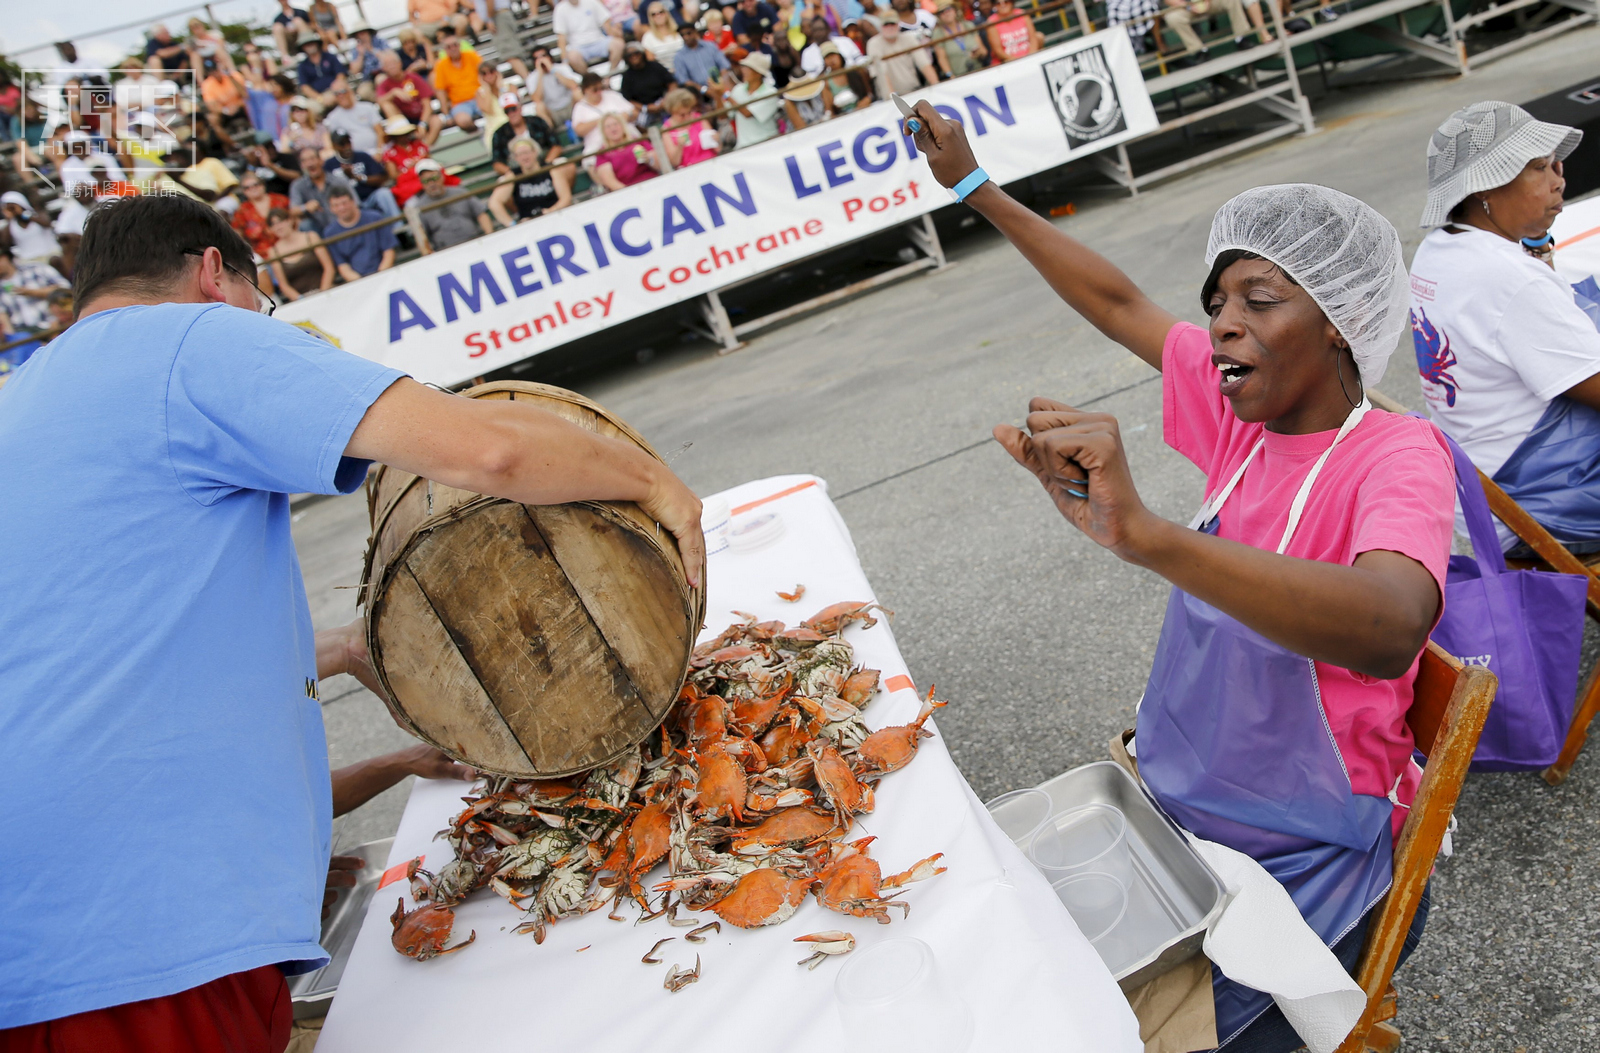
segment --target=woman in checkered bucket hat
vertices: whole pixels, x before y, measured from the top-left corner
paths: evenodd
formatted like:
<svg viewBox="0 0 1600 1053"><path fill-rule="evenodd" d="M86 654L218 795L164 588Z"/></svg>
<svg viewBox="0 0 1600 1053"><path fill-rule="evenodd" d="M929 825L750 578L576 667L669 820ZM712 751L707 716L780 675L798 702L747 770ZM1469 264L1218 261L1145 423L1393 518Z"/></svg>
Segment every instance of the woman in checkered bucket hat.
<svg viewBox="0 0 1600 1053"><path fill-rule="evenodd" d="M1424 394L1434 421L1464 449L1468 456L1565 545L1577 552L1600 552L1600 303L1592 276L1573 287L1553 269L1550 228L1563 206L1563 162L1583 138L1579 129L1539 121L1510 102L1474 103L1450 115L1432 136L1427 149L1428 194L1420 225L1431 228L1412 261L1410 286L1412 335ZM1513 534L1497 521L1502 547L1514 555L1527 554Z"/></svg>

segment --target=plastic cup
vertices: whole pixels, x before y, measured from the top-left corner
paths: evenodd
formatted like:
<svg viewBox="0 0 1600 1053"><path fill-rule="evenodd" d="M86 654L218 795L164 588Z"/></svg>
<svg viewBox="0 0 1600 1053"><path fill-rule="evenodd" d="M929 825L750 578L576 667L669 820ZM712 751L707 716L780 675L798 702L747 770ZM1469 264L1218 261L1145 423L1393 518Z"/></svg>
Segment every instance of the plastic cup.
<svg viewBox="0 0 1600 1053"><path fill-rule="evenodd" d="M729 505L725 498L713 498L704 502L702 508L702 528L705 535L705 542L708 555L726 550L729 546L729 538L731 527L731 517Z"/></svg>
<svg viewBox="0 0 1600 1053"><path fill-rule="evenodd" d="M1033 838L1049 819L1053 806L1052 798L1045 792L1034 787L1007 792L987 802L986 807L1001 830L1017 845L1024 846Z"/></svg>
<svg viewBox="0 0 1600 1053"><path fill-rule="evenodd" d="M846 1048L867 1053L881 1053L886 1050L915 1050L919 1053L966 1053L972 1043L974 1027L971 1011L964 999L944 982L931 947L920 939L898 936L856 951L846 959L834 983L835 1002L846 1038Z"/></svg>
<svg viewBox="0 0 1600 1053"><path fill-rule="evenodd" d="M1104 874L1126 890L1132 878L1132 866L1128 848L1126 819L1118 809L1107 805L1090 804L1051 816L1034 837L1028 849L1029 858L1054 885L1067 878L1089 873Z"/></svg>
<svg viewBox="0 0 1600 1053"><path fill-rule="evenodd" d="M1125 887L1109 875L1096 872L1087 872L1064 878L1052 885L1059 899L1065 905L1084 935L1092 944L1097 943L1111 932L1127 913L1128 896Z"/></svg>

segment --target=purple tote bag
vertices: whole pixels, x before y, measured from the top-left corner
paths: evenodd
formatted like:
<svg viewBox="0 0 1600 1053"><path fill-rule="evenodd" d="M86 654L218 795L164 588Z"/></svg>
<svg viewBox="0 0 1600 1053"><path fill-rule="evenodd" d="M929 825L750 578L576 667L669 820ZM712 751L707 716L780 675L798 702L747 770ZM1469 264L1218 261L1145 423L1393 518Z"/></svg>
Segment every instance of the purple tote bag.
<svg viewBox="0 0 1600 1053"><path fill-rule="evenodd" d="M1444 614L1431 636L1440 647L1469 664L1487 666L1500 680L1472 765L1474 771L1542 770L1558 758L1574 707L1587 598L1587 578L1575 575L1527 570L1508 571L1477 470L1462 449L1446 436L1455 461L1457 491L1476 557L1451 556L1446 580Z"/></svg>

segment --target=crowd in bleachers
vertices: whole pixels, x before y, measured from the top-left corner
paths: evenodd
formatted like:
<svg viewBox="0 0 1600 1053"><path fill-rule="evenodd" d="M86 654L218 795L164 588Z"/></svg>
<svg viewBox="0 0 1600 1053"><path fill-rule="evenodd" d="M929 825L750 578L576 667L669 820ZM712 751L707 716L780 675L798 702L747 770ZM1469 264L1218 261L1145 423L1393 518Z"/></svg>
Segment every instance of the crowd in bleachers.
<svg viewBox="0 0 1600 1053"><path fill-rule="evenodd" d="M225 212L260 259L260 287L283 303L393 266L398 252L432 252L569 205L852 110L870 101L1032 53L1044 45L1031 17L1004 0L760 0L701 6L697 0L559 0L549 11L492 0L409 0L407 22L384 34L345 19L329 0L282 0L268 28L235 27L232 40L196 17L182 36L155 25L142 51L109 70L80 61L72 43L59 44L54 74L20 86L0 73L0 132L46 180L11 188L0 240L15 261L0 293L0 328L7 339L55 327L48 291L68 286L75 244L89 210L116 196L153 192L189 194ZM482 198L462 193L461 179L485 153L496 181ZM442 164L432 154L450 143L471 149Z"/></svg>
<svg viewBox="0 0 1600 1053"><path fill-rule="evenodd" d="M260 287L282 303L387 269L411 252L428 253L845 113L869 102L1034 53L1046 44L1038 23L1067 18L1060 3L1019 7L1015 0L732 0L558 0L545 12L537 0L424 0L408 0L408 21L383 32L345 18L330 0L283 0L270 26L219 28L193 17L181 36L154 25L143 48L113 69L95 68L64 41L47 78L20 86L0 67L0 135L22 154L16 169L45 175L33 184L10 178L0 241L14 274L0 279L0 339L53 331L84 221L91 209L117 196L154 192L196 196L225 213L258 255ZM1110 0L1105 11L1143 46L1157 12L1191 52L1194 19L1226 15L1239 39L1266 32L1255 0Z"/></svg>

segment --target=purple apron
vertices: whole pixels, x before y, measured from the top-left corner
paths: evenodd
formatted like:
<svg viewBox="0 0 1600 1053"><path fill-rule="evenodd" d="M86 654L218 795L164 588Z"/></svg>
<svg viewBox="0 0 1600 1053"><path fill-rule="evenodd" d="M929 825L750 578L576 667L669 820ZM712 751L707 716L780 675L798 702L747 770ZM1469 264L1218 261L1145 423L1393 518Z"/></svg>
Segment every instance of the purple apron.
<svg viewBox="0 0 1600 1053"><path fill-rule="evenodd" d="M1600 411L1559 395L1550 402L1538 422L1492 478L1498 485L1560 542L1566 545L1600 542Z"/></svg>
<svg viewBox="0 0 1600 1053"><path fill-rule="evenodd" d="M1138 712L1135 743L1141 776L1165 811L1187 831L1250 855L1283 884L1308 924L1330 947L1350 931L1389 888L1392 875L1391 798L1355 794L1323 709L1314 662L1278 645L1207 604L1174 587L1169 602L1150 678ZM1219 1040L1225 1044L1271 1005L1271 996L1229 981L1214 969L1213 978ZM1370 405L1364 398L1307 476L1294 501L1278 553L1287 549L1313 484L1335 446L1359 423ZM1260 441L1224 489L1201 508L1191 525L1215 534L1217 513L1262 447Z"/></svg>

